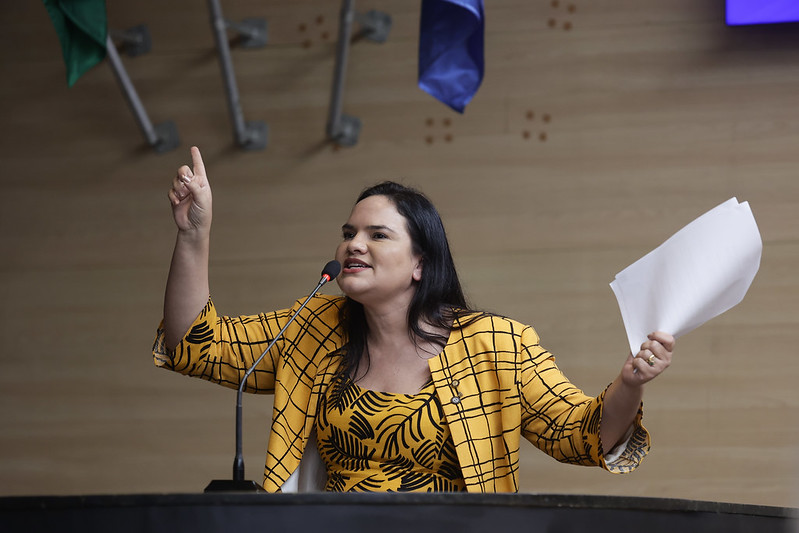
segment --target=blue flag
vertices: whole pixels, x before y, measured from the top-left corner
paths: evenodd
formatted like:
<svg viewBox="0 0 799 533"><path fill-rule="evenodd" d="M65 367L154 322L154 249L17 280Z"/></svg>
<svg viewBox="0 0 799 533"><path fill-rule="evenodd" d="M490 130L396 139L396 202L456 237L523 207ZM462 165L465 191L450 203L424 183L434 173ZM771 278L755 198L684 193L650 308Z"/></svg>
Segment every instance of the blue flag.
<svg viewBox="0 0 799 533"><path fill-rule="evenodd" d="M418 81L419 87L461 114L480 86L484 73L484 12L482 0L422 0L419 49L419 68Z"/></svg>

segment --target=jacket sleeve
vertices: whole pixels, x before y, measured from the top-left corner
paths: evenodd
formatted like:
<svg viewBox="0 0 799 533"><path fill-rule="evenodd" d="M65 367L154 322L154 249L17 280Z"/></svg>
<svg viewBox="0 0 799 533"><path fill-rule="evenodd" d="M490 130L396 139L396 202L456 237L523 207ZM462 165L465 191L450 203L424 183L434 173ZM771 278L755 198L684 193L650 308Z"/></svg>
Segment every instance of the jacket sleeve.
<svg viewBox="0 0 799 533"><path fill-rule="evenodd" d="M158 329L153 349L154 363L158 366L187 375L200 378L232 388L238 388L242 377L291 316L292 308L264 314L234 317L219 316L211 298L206 305L190 327L186 335L172 352L167 350L164 343L163 321ZM247 392L273 393L275 383L275 371L278 359L283 348L281 338L265 357L247 381Z"/></svg>
<svg viewBox="0 0 799 533"><path fill-rule="evenodd" d="M649 434L641 423L643 413L640 409L623 449L615 449L611 460L606 460L599 433L604 403L605 390L597 397L588 396L570 382L556 365L554 356L540 346L538 335L529 327L522 332L520 359L521 424L522 434L538 448L559 461L572 464L600 466L610 472L623 473L634 470L648 452L650 447Z"/></svg>

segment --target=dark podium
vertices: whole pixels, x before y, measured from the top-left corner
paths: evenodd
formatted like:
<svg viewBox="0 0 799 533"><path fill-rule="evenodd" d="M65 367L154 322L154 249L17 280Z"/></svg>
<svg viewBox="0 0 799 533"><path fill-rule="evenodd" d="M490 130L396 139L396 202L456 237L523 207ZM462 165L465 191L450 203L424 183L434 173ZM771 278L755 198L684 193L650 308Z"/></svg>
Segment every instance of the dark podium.
<svg viewBox="0 0 799 533"><path fill-rule="evenodd" d="M273 494L208 493L204 494L174 494L0 498L0 532L182 532L233 532L238 531L384 533L507 532L582 532L687 533L691 532L748 533L794 533L799 531L799 509L670 499L593 496L519 494L328 494Z"/></svg>

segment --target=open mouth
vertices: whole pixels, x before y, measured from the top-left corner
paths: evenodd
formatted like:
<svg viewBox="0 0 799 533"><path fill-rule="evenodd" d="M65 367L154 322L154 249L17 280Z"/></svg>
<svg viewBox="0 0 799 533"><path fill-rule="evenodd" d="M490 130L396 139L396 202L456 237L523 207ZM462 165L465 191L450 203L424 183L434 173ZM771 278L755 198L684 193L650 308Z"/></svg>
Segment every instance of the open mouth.
<svg viewBox="0 0 799 533"><path fill-rule="evenodd" d="M344 270L348 272L354 272L361 271L366 269L371 268L369 265L362 261L355 259L348 259L344 261Z"/></svg>

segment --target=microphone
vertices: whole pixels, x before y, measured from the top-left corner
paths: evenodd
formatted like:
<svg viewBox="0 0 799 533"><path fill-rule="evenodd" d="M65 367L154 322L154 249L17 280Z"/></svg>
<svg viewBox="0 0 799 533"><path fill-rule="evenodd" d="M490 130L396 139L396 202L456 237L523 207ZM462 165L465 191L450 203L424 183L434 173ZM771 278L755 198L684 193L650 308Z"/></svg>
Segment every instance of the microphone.
<svg viewBox="0 0 799 533"><path fill-rule="evenodd" d="M244 480L244 465L242 449L242 399L247 380L274 345L281 337L288 327L305 307L310 300L320 289L323 285L337 277L341 270L341 264L335 260L331 260L323 268L320 280L314 289L247 371L242 378L237 393L236 416L236 454L234 459L232 480L214 480L205 488L204 492L266 492L261 485L253 481Z"/></svg>
<svg viewBox="0 0 799 533"><path fill-rule="evenodd" d="M321 276L326 281L322 282L320 279L320 284L316 291L323 284L332 280L336 278L340 272L342 267L340 263L336 260L330 260L325 266L322 271Z"/></svg>

